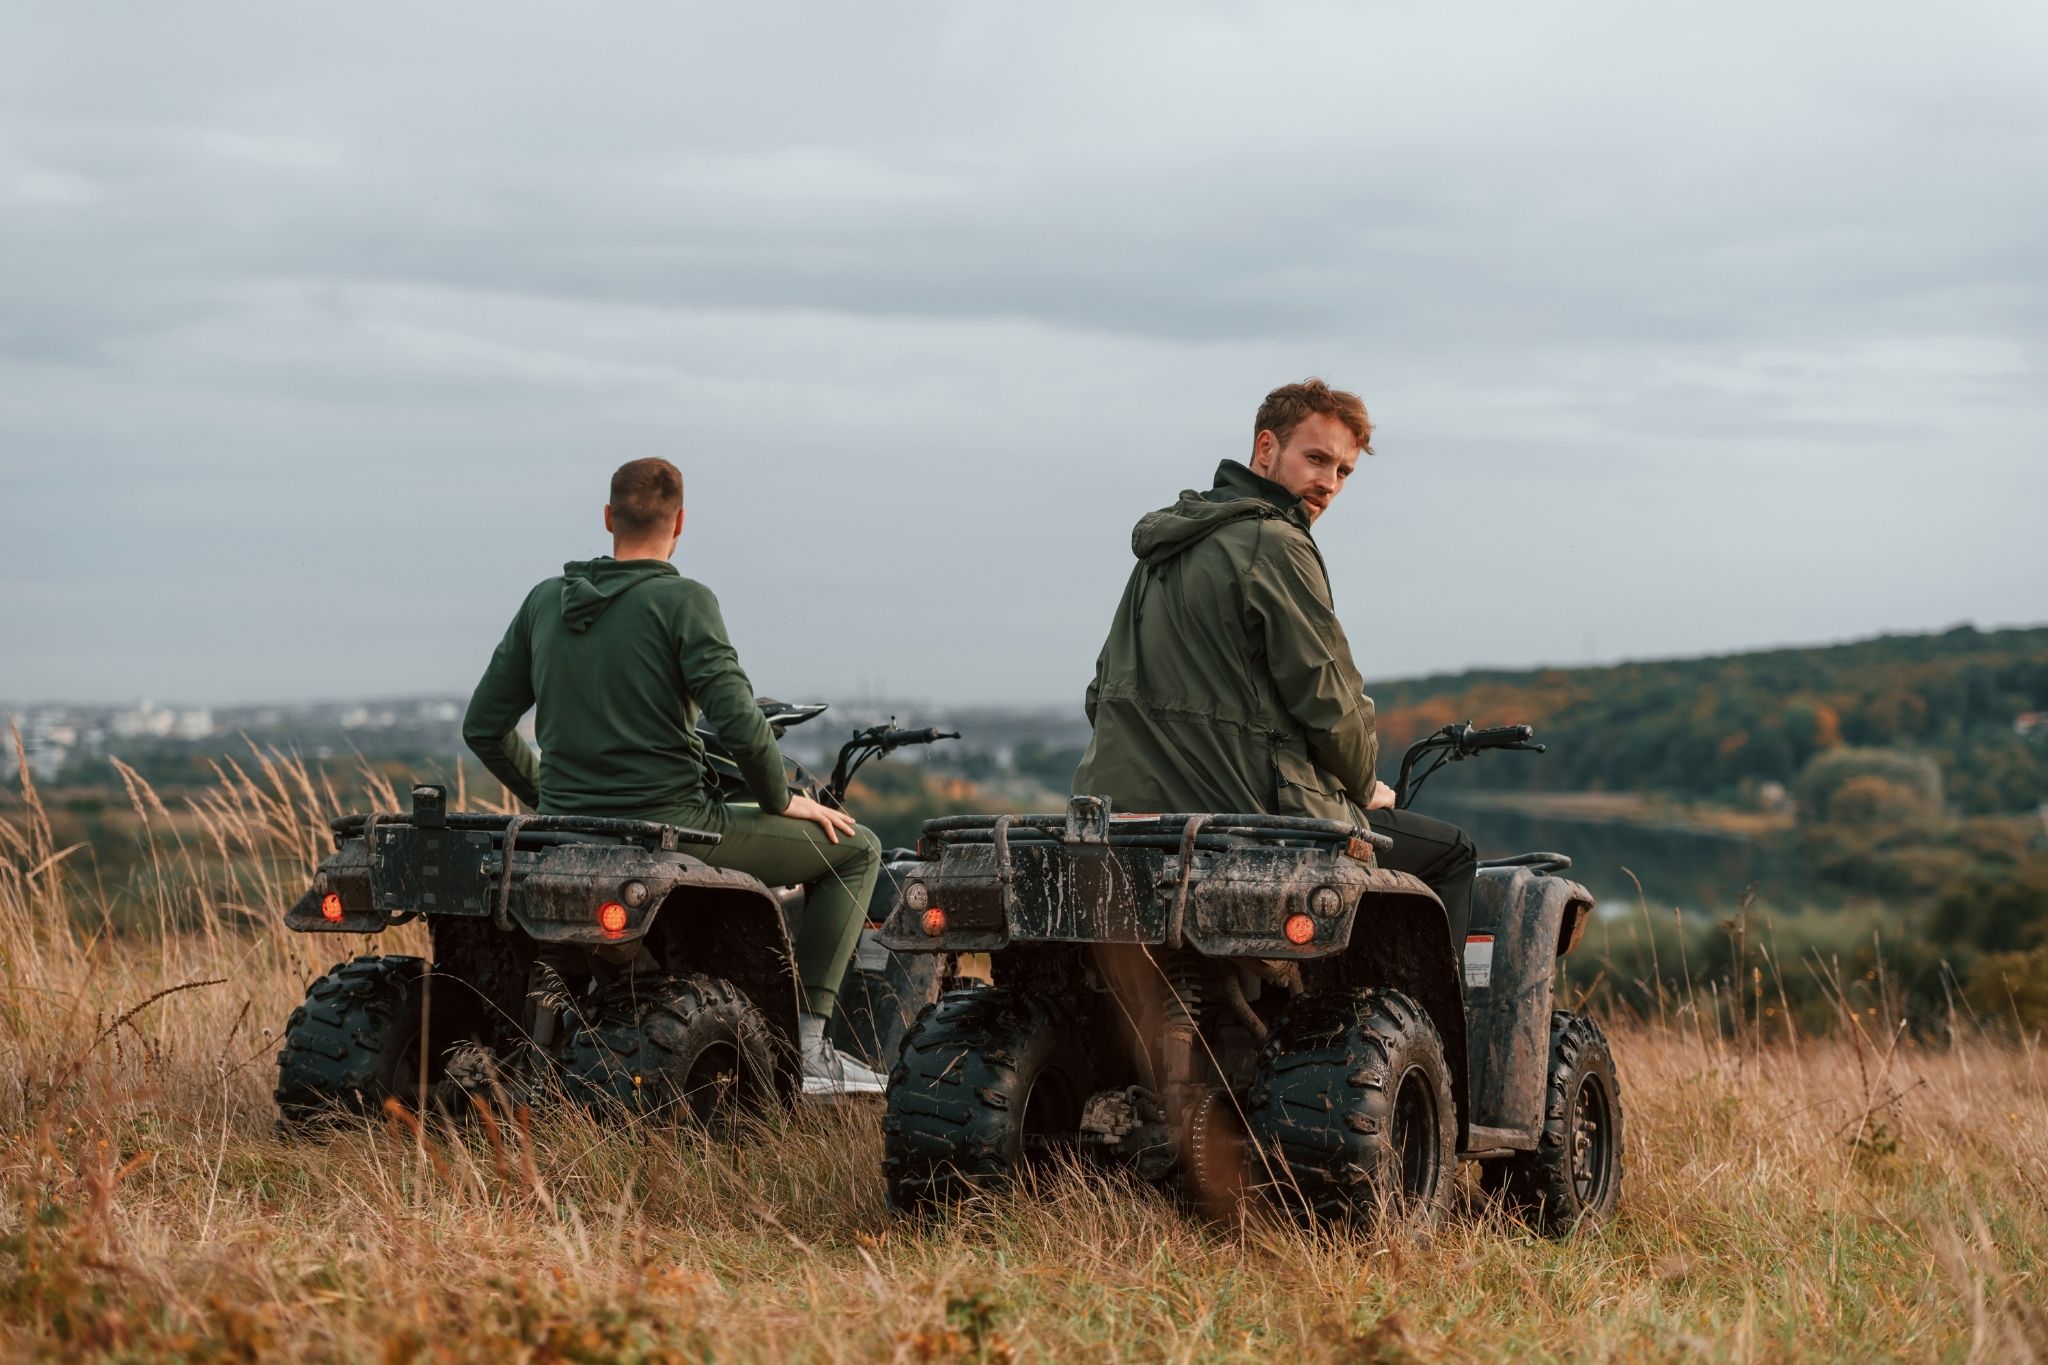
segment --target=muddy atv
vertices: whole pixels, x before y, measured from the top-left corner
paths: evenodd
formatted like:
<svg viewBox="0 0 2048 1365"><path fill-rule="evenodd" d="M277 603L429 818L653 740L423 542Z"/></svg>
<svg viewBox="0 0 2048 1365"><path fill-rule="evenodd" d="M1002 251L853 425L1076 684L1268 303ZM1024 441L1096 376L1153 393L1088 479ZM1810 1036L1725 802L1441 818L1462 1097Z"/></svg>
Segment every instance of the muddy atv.
<svg viewBox="0 0 2048 1365"><path fill-rule="evenodd" d="M895 952L988 953L993 985L947 992L909 1034L886 1096L884 1170L893 1207L924 1210L1009 1181L1034 1164L1064 1151L1123 1165L1147 1180L1175 1180L1200 1205L1225 1214L1259 1191L1308 1216L1341 1220L1436 1212L1449 1201L1459 1160L1478 1162L1482 1186L1549 1235L1611 1216L1623 1177L1621 1110L1612 1056L1595 1020L1554 1006L1554 967L1579 942L1593 905L1560 853L1533 853L1482 864L1463 952L1453 951L1443 904L1421 880L1376 865L1386 837L1344 822L1246 814L1121 814L1100 797L1076 796L1062 815L952 816L930 821L880 941ZM1491 748L1535 749L1528 727L1449 726L1408 751L1398 792L1404 806L1437 767Z"/></svg>
<svg viewBox="0 0 2048 1365"><path fill-rule="evenodd" d="M796 1047L800 991L791 944L803 910L800 888L772 888L745 873L710 866L697 855L719 841L715 833L629 819L450 812L442 786L412 787L410 812L350 816L334 822L335 847L284 921L295 932L367 935L422 918L434 958L374 954L343 962L315 981L285 1029L275 1099L288 1129L379 1111L387 1100L460 1112L475 1099L494 1101L561 1090L595 1110L708 1121L789 1102L801 1089ZM905 971L869 953L859 979L851 969L841 1000L858 1011L886 991L898 1015L913 1017L949 984L950 958L926 957ZM859 764L900 748L953 736L888 726L862 731L843 747L832 778L822 783L798 767L792 785L836 805ZM834 1025L887 1066L902 1035L883 1010ZM777 735L826 708L761 704Z"/></svg>

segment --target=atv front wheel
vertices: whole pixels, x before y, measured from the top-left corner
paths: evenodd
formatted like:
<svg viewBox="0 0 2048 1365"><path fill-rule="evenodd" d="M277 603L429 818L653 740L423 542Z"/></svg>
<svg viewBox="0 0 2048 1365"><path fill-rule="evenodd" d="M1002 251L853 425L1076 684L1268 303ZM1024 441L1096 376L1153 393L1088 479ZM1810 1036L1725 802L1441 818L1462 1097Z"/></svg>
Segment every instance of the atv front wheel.
<svg viewBox="0 0 2048 1365"><path fill-rule="evenodd" d="M891 1077L884 1120L884 1170L890 1207L906 1213L1009 1184L1018 1171L1076 1142L1082 1102L1088 1093L1086 1061L1046 1002L1011 988L973 988L949 991L904 1040L902 1056Z"/></svg>
<svg viewBox="0 0 2048 1365"><path fill-rule="evenodd" d="M563 1076L569 1096L594 1111L668 1116L708 1124L769 1106L776 1094L775 1038L764 1016L751 1000L728 982L701 974L682 977L631 978L610 988L570 1033Z"/></svg>
<svg viewBox="0 0 2048 1365"><path fill-rule="evenodd" d="M420 984L426 965L422 958L407 956L365 956L337 966L312 984L303 1003L290 1015L278 1057L279 1079L274 1094L285 1127L305 1129L343 1117L376 1114L388 1097L417 1104L419 1047L422 1006Z"/></svg>
<svg viewBox="0 0 2048 1365"><path fill-rule="evenodd" d="M1454 1183L1457 1123L1449 1072L1439 1034L1426 1012L1406 994L1386 989L1317 992L1302 996L1280 1021L1262 1050L1245 1109L1255 1147L1253 1172L1296 1212L1336 1220L1369 1220L1382 1211L1425 1216L1444 1207Z"/></svg>
<svg viewBox="0 0 2048 1365"><path fill-rule="evenodd" d="M1618 1082L1609 1045L1597 1022L1582 1014L1558 1010L1553 1013L1543 1129L1536 1150L1481 1163L1481 1183L1544 1236L1561 1237L1580 1226L1600 1223L1611 1217L1619 1201L1623 1167L1623 1131Z"/></svg>
<svg viewBox="0 0 2048 1365"><path fill-rule="evenodd" d="M886 961L876 968L863 968L860 958L868 955L865 941L861 953L847 971L838 994L838 1005L831 1022L830 1035L834 1045L886 1073L893 1068L901 1055L904 1039L922 1012L940 998L955 963L950 954L883 953ZM873 931L863 930L863 940Z"/></svg>

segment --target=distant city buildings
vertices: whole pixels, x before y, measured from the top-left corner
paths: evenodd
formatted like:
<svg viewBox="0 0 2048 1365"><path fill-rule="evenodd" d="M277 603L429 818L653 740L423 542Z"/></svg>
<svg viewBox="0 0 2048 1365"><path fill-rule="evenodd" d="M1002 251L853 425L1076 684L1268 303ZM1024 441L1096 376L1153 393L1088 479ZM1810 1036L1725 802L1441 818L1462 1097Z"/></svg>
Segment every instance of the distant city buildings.
<svg viewBox="0 0 2048 1365"><path fill-rule="evenodd" d="M166 708L145 700L135 707L42 706L0 713L7 733L0 736L0 778L16 779L24 755L30 775L39 782L54 782L74 756L98 757L107 753L112 742L143 740L201 741L218 734L210 708ZM12 734L20 735L21 753L18 757Z"/></svg>
<svg viewBox="0 0 2048 1365"><path fill-rule="evenodd" d="M6 717L11 730L0 746L0 773L11 779L18 777L24 758L30 775L38 781L48 782L54 778L80 740L80 730L65 711L52 708L26 713L11 713ZM20 748L15 747L17 735Z"/></svg>
<svg viewBox="0 0 2048 1365"><path fill-rule="evenodd" d="M0 705L0 784L17 784L21 765L8 726L18 727L30 777L43 786L101 786L117 781L107 761L115 757L148 773L204 774L220 755L247 755L250 746L320 760L405 756L430 763L449 763L468 754L459 729L467 698L444 696L210 707L165 706L149 700L130 705ZM963 733L963 740L895 756L895 763L929 765L982 783L997 781L1011 771L1061 769L1056 785L1063 784L1089 734L1080 707L934 707L927 703L867 699L833 706L823 717L790 730L781 745L788 756L822 772L852 732L892 720L908 728L936 725ZM517 727L529 743L535 742L535 714L529 713Z"/></svg>
<svg viewBox="0 0 2048 1365"><path fill-rule="evenodd" d="M193 740L208 738L215 733L211 709L201 708L176 710L158 706L146 700L131 710L114 712L107 720L107 727L116 738L154 737Z"/></svg>
<svg viewBox="0 0 2048 1365"><path fill-rule="evenodd" d="M103 777L105 758L114 757L134 761L139 755L177 750L181 746L202 746L212 752L248 741L321 756L357 747L347 743L342 732L373 727L429 748L447 749L458 743L461 700L437 697L384 703L313 703L221 708L164 706L147 699L133 705L47 705L0 707L0 781L17 781L24 756L30 777L40 783ZM82 763L102 770L89 776L75 765ZM19 752L12 736L19 732Z"/></svg>

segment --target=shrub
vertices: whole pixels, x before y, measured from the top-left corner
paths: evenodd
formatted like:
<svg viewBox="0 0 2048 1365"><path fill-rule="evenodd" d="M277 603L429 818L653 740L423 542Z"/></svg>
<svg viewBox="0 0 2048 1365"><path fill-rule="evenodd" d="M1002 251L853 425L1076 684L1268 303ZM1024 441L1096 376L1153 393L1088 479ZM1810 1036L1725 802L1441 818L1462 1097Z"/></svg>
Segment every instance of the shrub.
<svg viewBox="0 0 2048 1365"><path fill-rule="evenodd" d="M1944 802L1941 769L1928 756L1894 748L1834 748L1809 761L1795 785L1802 822L1866 823L1907 818L1937 818Z"/></svg>
<svg viewBox="0 0 2048 1365"><path fill-rule="evenodd" d="M1972 964L1964 990L1966 1001L1987 1020L2009 1020L2024 1030L2048 1028L2048 944L2025 951L1987 954Z"/></svg>

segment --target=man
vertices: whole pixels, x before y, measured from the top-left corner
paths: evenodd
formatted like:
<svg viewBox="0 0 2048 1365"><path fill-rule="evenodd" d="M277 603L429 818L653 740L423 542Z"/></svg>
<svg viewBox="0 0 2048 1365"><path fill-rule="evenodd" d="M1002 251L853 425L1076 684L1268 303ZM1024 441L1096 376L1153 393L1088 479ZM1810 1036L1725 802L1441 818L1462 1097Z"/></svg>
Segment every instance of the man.
<svg viewBox="0 0 2048 1365"><path fill-rule="evenodd" d="M1142 517L1133 532L1134 567L1086 697L1093 736L1075 778L1075 791L1108 796L1116 808L1131 811L1247 811L1357 821L1365 811L1373 829L1394 839L1380 864L1422 877L1445 903L1454 950L1462 950L1477 855L1467 834L1443 822L1393 808L1394 792L1376 778L1375 712L1334 611L1326 569L1311 532L1370 449L1371 424L1361 399L1313 379L1272 390L1257 413L1249 465L1225 459L1209 492L1185 491L1174 505Z"/></svg>
<svg viewBox="0 0 2048 1365"><path fill-rule="evenodd" d="M849 815L789 791L781 753L726 633L717 600L706 586L681 576L670 562L684 527L683 486L679 470L664 459L641 459L618 468L602 518L615 543L613 556L572 563L528 593L472 696L464 724L464 740L519 799L544 813L602 815L697 827L723 835L718 846L693 853L711 864L751 873L771 885L804 884L807 898L794 953L804 991L800 1036L805 1093L880 1093L887 1079L828 1045L824 1034L880 868L879 842ZM695 723L706 717L735 759L758 806L724 804L710 775ZM539 760L514 728L529 707L535 707Z"/></svg>

